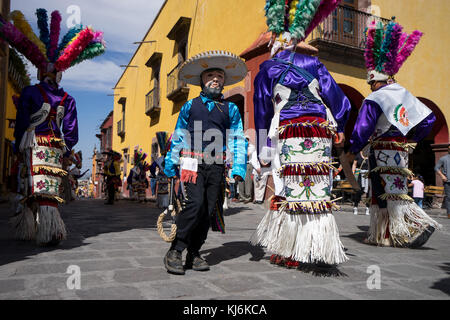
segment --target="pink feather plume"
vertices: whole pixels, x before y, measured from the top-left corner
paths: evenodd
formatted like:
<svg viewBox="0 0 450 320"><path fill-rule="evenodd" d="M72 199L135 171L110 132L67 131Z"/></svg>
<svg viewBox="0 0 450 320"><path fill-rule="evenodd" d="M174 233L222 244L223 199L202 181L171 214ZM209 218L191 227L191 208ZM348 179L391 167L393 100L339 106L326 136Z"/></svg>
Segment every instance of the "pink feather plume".
<svg viewBox="0 0 450 320"><path fill-rule="evenodd" d="M94 35L92 42L96 43L100 43L103 42L103 31L96 31L95 30Z"/></svg>
<svg viewBox="0 0 450 320"><path fill-rule="evenodd" d="M56 58L56 51L58 47L58 44L60 32L60 26L62 18L59 12L59 11L54 10L51 15L50 34L50 40L49 47L47 53L47 55L50 61L54 61Z"/></svg>
<svg viewBox="0 0 450 320"><path fill-rule="evenodd" d="M71 66L72 61L74 61L89 44L94 38L94 34L92 30L87 28L80 32L77 38L68 46L64 50L62 54L55 63L55 68L59 71L63 71Z"/></svg>
<svg viewBox="0 0 450 320"><path fill-rule="evenodd" d="M305 34L305 39L320 23L321 22L333 12L342 0L322 0L313 19L310 24Z"/></svg>
<svg viewBox="0 0 450 320"><path fill-rule="evenodd" d="M396 59L396 63L394 66L394 72L397 73L403 64L406 60L411 54L419 42L423 34L423 33L417 30L415 30L408 38L405 45L401 50L398 55Z"/></svg>

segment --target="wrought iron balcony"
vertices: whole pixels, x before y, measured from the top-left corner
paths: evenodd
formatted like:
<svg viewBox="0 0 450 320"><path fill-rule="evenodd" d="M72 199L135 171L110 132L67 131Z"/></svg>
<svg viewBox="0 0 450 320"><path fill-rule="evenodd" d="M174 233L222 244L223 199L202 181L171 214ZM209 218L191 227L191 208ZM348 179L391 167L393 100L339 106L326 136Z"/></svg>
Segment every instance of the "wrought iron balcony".
<svg viewBox="0 0 450 320"><path fill-rule="evenodd" d="M117 122L117 135L121 137L124 137L125 133L125 127L124 129L125 124L122 119Z"/></svg>
<svg viewBox="0 0 450 320"><path fill-rule="evenodd" d="M168 73L167 78L167 98L172 101L177 102L187 99L189 91L189 88L185 82L178 79L179 70L181 65L181 63L179 63L172 71Z"/></svg>
<svg viewBox="0 0 450 320"><path fill-rule="evenodd" d="M146 94L146 97L145 102L146 100L145 111L146 115L151 116L156 112L161 110L160 103L160 92L159 87L156 87Z"/></svg>
<svg viewBox="0 0 450 320"><path fill-rule="evenodd" d="M359 67L364 67L364 58L363 54L365 46L365 30L374 19L385 23L389 22L389 19L381 18L362 11L355 10L355 9L341 5L311 32L312 39L309 43L319 49L319 57L336 62L347 64Z"/></svg>

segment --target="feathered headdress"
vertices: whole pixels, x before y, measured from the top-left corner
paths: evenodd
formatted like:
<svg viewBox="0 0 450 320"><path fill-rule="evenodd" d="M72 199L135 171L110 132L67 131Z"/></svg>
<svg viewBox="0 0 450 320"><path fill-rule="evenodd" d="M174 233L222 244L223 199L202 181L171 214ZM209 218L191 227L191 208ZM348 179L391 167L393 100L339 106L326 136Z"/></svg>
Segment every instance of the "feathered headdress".
<svg viewBox="0 0 450 320"><path fill-rule="evenodd" d="M366 40L365 57L366 67L368 71L368 82L374 81L386 81L393 80L394 75L397 74L402 65L411 54L422 37L423 33L417 30L414 31L409 35L403 32L403 27L395 21L395 16L390 22L385 25L381 22L376 23L374 20L366 31Z"/></svg>
<svg viewBox="0 0 450 320"><path fill-rule="evenodd" d="M273 42L272 56L278 49L285 48L292 49L296 47L297 43L301 42L311 33L314 28L336 9L341 0L266 0L265 10L266 22L268 26L268 30L272 32L272 38L271 45Z"/></svg>
<svg viewBox="0 0 450 320"><path fill-rule="evenodd" d="M141 162L145 160L147 158L147 154L143 152L142 147L140 150L138 146L137 146L134 151L134 164L136 165Z"/></svg>
<svg viewBox="0 0 450 320"><path fill-rule="evenodd" d="M169 150L170 149L171 139L172 135L171 135L167 132L162 131L156 133L157 141L159 145L160 149L160 154L163 156L165 156Z"/></svg>
<svg viewBox="0 0 450 320"><path fill-rule="evenodd" d="M106 44L103 38L103 33L99 31L95 31L90 27L77 26L69 30L59 43L61 28L61 14L56 10L51 13L50 18L50 27L47 11L41 8L36 10L37 24L39 31L39 38L33 31L31 27L21 11L13 11L10 15L12 22L5 21L0 16L0 38L4 39L13 47L22 54L37 68L46 72L53 67L56 71L61 72L76 64L104 53Z"/></svg>

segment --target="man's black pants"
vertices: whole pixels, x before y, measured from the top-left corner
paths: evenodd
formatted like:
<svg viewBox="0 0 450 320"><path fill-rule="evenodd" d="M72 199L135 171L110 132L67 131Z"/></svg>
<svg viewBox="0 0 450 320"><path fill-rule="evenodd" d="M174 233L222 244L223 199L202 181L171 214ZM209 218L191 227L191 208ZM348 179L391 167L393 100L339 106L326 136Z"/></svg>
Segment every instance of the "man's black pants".
<svg viewBox="0 0 450 320"><path fill-rule="evenodd" d="M176 238L172 243L171 249L182 251L187 248L189 252L198 252L206 240L208 231L210 226L210 215L214 212L224 177L224 166L220 164L199 164L198 169L198 175L196 184L190 183L185 184L187 198L184 203L184 208L179 214L176 219L177 231Z"/></svg>

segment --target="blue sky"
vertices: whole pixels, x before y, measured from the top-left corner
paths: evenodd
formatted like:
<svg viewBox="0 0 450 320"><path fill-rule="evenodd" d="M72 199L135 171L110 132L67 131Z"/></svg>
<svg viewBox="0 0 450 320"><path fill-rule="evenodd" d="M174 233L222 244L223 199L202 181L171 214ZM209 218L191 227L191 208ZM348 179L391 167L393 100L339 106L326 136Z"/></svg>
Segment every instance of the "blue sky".
<svg viewBox="0 0 450 320"><path fill-rule="evenodd" d="M83 154L83 171L91 168L93 150L95 145L99 150L99 140L95 136L99 131L99 126L113 108L113 97L107 95L113 93L112 89L115 85L123 71L120 65L127 65L138 46L132 42L142 40L165 0L130 0L126 1L116 0L11 0L11 10L21 10L38 36L37 23L35 12L37 8L46 8L50 17L51 11L58 10L61 14L62 18L60 39L68 30L67 23L73 21L74 15L78 9L82 25L91 25L94 29L103 31L107 47L106 53L101 56L78 65L64 72L60 85L76 100L79 124L79 143L74 147L75 151L81 150ZM32 76L32 84L36 83L36 71L31 64L28 69ZM91 175L89 170L85 177ZM71 6L76 6L74 12Z"/></svg>

